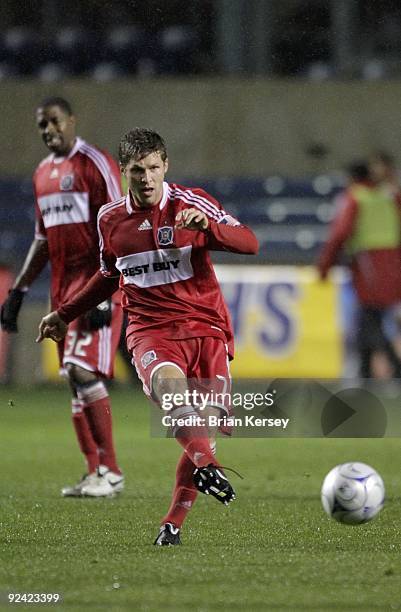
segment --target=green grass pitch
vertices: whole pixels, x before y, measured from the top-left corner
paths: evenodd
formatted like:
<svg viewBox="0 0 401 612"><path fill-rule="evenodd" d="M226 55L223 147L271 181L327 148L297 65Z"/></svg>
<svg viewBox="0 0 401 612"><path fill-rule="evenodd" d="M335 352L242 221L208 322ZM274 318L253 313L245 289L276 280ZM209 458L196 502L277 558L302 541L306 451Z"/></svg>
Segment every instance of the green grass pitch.
<svg viewBox="0 0 401 612"><path fill-rule="evenodd" d="M151 544L157 533L159 519L168 506L179 447L173 440L150 438L148 405L139 390L112 389L116 440L120 463L126 475L126 491L116 499L62 499L59 492L62 485L74 482L83 471L83 463L70 425L68 391L64 387L26 391L3 388L0 392L0 437L1 461L0 510L0 609L16 608L7 603L7 592L61 593L62 603L52 606L65 610L145 611L296 610L387 610L401 608L401 440L236 439L219 441L218 453L221 463L238 469L246 478L232 477L238 498L228 509L207 496L200 496L182 531L182 547L156 548ZM387 491L386 507L373 523L350 528L333 522L323 512L320 502L320 487L324 476L336 463L356 459L373 465L383 476ZM25 610L39 607L18 604Z"/></svg>

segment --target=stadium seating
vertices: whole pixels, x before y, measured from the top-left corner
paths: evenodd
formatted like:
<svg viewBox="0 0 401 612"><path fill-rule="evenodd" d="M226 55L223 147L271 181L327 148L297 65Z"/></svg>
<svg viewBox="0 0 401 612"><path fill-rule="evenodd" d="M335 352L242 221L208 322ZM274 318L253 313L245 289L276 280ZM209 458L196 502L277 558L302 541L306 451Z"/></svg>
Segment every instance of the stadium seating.
<svg viewBox="0 0 401 612"><path fill-rule="evenodd" d="M47 62L49 63L40 64L35 72L35 76L37 76L41 81L50 83L60 81L69 76L71 76L71 72L69 68L64 64L60 62Z"/></svg>
<svg viewBox="0 0 401 612"><path fill-rule="evenodd" d="M195 72L194 56L197 45L197 39L195 34L190 27L181 25L167 27L161 30L158 37L158 55L157 59L158 71L163 74L177 74L182 73L186 74Z"/></svg>
<svg viewBox="0 0 401 612"><path fill-rule="evenodd" d="M23 75L31 75L41 58L41 39L39 34L31 28L27 27L13 27L4 32L1 36L0 51L3 60L8 64L14 66L14 72Z"/></svg>
<svg viewBox="0 0 401 612"><path fill-rule="evenodd" d="M105 62L100 62L94 66L92 70L90 75L95 81L102 82L113 80L113 79L125 76L127 73L122 66L117 63L113 61L103 61Z"/></svg>
<svg viewBox="0 0 401 612"><path fill-rule="evenodd" d="M132 74L136 72L140 61L151 56L150 49L152 45L149 36L139 27L132 25L126 26L118 26L111 29L106 35L103 50L101 56L102 62L112 62L114 66L125 72Z"/></svg>
<svg viewBox="0 0 401 612"><path fill-rule="evenodd" d="M7 61L4 61L0 62L0 80L1 80L14 77L18 75L19 71L18 66L14 63Z"/></svg>
<svg viewBox="0 0 401 612"><path fill-rule="evenodd" d="M57 31L54 37L52 52L48 54L64 65L71 74L76 75L80 75L87 72L93 65L99 54L97 43L98 41L97 35L90 30L79 27L66 27Z"/></svg>
<svg viewBox="0 0 401 612"><path fill-rule="evenodd" d="M401 11L397 2L323 2L299 0L279 3L273 10L269 2L223 2L219 0L199 0L189 3L179 0L167 2L101 2L94 0L69 4L53 1L40 3L4 2L2 29L0 33L0 79L36 75L48 80L60 78L56 68L41 68L40 64L61 63L65 76L91 76L97 80L109 80L124 75L186 75L204 73L215 75L225 69L224 54L236 56L234 72L250 75L283 76L301 77L314 82L339 78L375 80L400 77ZM233 21L239 26L243 21L236 50L223 52L226 38L221 28L233 4ZM260 21L260 33L265 32L265 44L259 35L253 38L248 35L255 27L256 21ZM346 44L344 32L352 32L359 45ZM112 63L106 70L104 62Z"/></svg>
<svg viewBox="0 0 401 612"><path fill-rule="evenodd" d="M28 27L13 27L0 34L0 79L15 76L25 76L34 75L45 81L56 81L69 76L90 76L97 80L108 80L126 75L187 74L195 71L195 53L199 42L198 38L190 27L182 25L169 26L154 32L133 24L113 26L103 32L96 33L84 27L63 27L49 35L45 32L40 33Z"/></svg>

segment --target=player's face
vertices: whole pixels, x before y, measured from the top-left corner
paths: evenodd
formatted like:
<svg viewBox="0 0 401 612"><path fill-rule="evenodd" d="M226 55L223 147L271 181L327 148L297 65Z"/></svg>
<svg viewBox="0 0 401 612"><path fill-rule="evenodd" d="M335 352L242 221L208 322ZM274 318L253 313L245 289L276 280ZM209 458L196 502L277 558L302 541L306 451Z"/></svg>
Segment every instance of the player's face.
<svg viewBox="0 0 401 612"><path fill-rule="evenodd" d="M59 106L51 106L43 108L38 108L36 118L38 128L41 136L46 146L57 156L67 155L71 150L74 144L75 136L75 117L67 114Z"/></svg>
<svg viewBox="0 0 401 612"><path fill-rule="evenodd" d="M163 192L163 181L168 168L168 160L163 161L159 152L154 152L139 160L133 158L122 170L127 180L128 186L137 203L144 208L148 208L154 206L161 200Z"/></svg>

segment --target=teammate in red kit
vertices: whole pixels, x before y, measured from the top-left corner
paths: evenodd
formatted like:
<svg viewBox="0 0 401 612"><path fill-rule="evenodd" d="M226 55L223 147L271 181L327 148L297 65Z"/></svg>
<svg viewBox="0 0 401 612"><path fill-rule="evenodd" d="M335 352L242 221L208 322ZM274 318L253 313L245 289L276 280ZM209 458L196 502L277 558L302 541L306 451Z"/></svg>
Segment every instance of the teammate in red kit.
<svg viewBox="0 0 401 612"><path fill-rule="evenodd" d="M61 98L48 98L37 108L36 119L39 132L51 154L41 162L35 172L33 180L34 185L36 218L35 237L15 284L1 310L1 324L4 331L17 332L17 318L25 293L49 260L51 266L51 304L56 309L83 288L98 268L98 238L96 224L98 210L104 204L121 196L121 185L119 167L110 155L87 143L76 135L76 122L69 103ZM118 343L122 320L122 311L118 299L111 300L111 293L107 301L95 300L93 309L74 321L69 327L66 337L58 345L60 363L72 389L72 418L79 444L87 463L87 473L77 485L62 489L63 496L106 496L122 490L125 482L117 464L113 445L110 400L103 380L112 377L114 356Z"/></svg>
<svg viewBox="0 0 401 612"><path fill-rule="evenodd" d="M233 356L233 336L230 319L209 256L209 249L254 254L258 249L257 241L252 231L227 214L216 200L201 189L184 187L163 181L169 165L165 144L159 134L147 129L135 128L121 140L119 151L120 166L127 179L129 190L127 196L101 208L98 217L101 257L101 269L93 277L86 288L56 311L44 317L40 323L38 341L48 336L56 340L64 336L68 323L92 306L100 295L103 300L115 291L119 282L122 293L122 304L128 314L127 343L146 394L162 405L164 397L188 391L194 381L216 380L222 389L229 388L230 378L228 362ZM154 544L161 545L180 544L180 528L197 495L198 490L214 496L226 505L235 498L234 492L215 457L215 432L207 428L207 423L193 426L186 417L196 418L195 406L190 404L183 406L173 402L170 419L184 419L172 431L184 450L177 467L176 480L171 506L161 522L161 530ZM222 404L207 407L207 415L219 416L227 411Z"/></svg>

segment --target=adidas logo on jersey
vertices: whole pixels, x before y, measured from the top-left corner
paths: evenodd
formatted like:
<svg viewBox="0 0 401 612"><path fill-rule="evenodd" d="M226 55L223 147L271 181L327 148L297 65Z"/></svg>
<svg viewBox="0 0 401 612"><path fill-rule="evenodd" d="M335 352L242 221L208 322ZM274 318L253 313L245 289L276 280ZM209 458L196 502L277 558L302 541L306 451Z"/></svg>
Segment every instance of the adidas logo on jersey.
<svg viewBox="0 0 401 612"><path fill-rule="evenodd" d="M143 221L138 228L139 231L148 230L152 229L152 226L148 219L147 219Z"/></svg>

